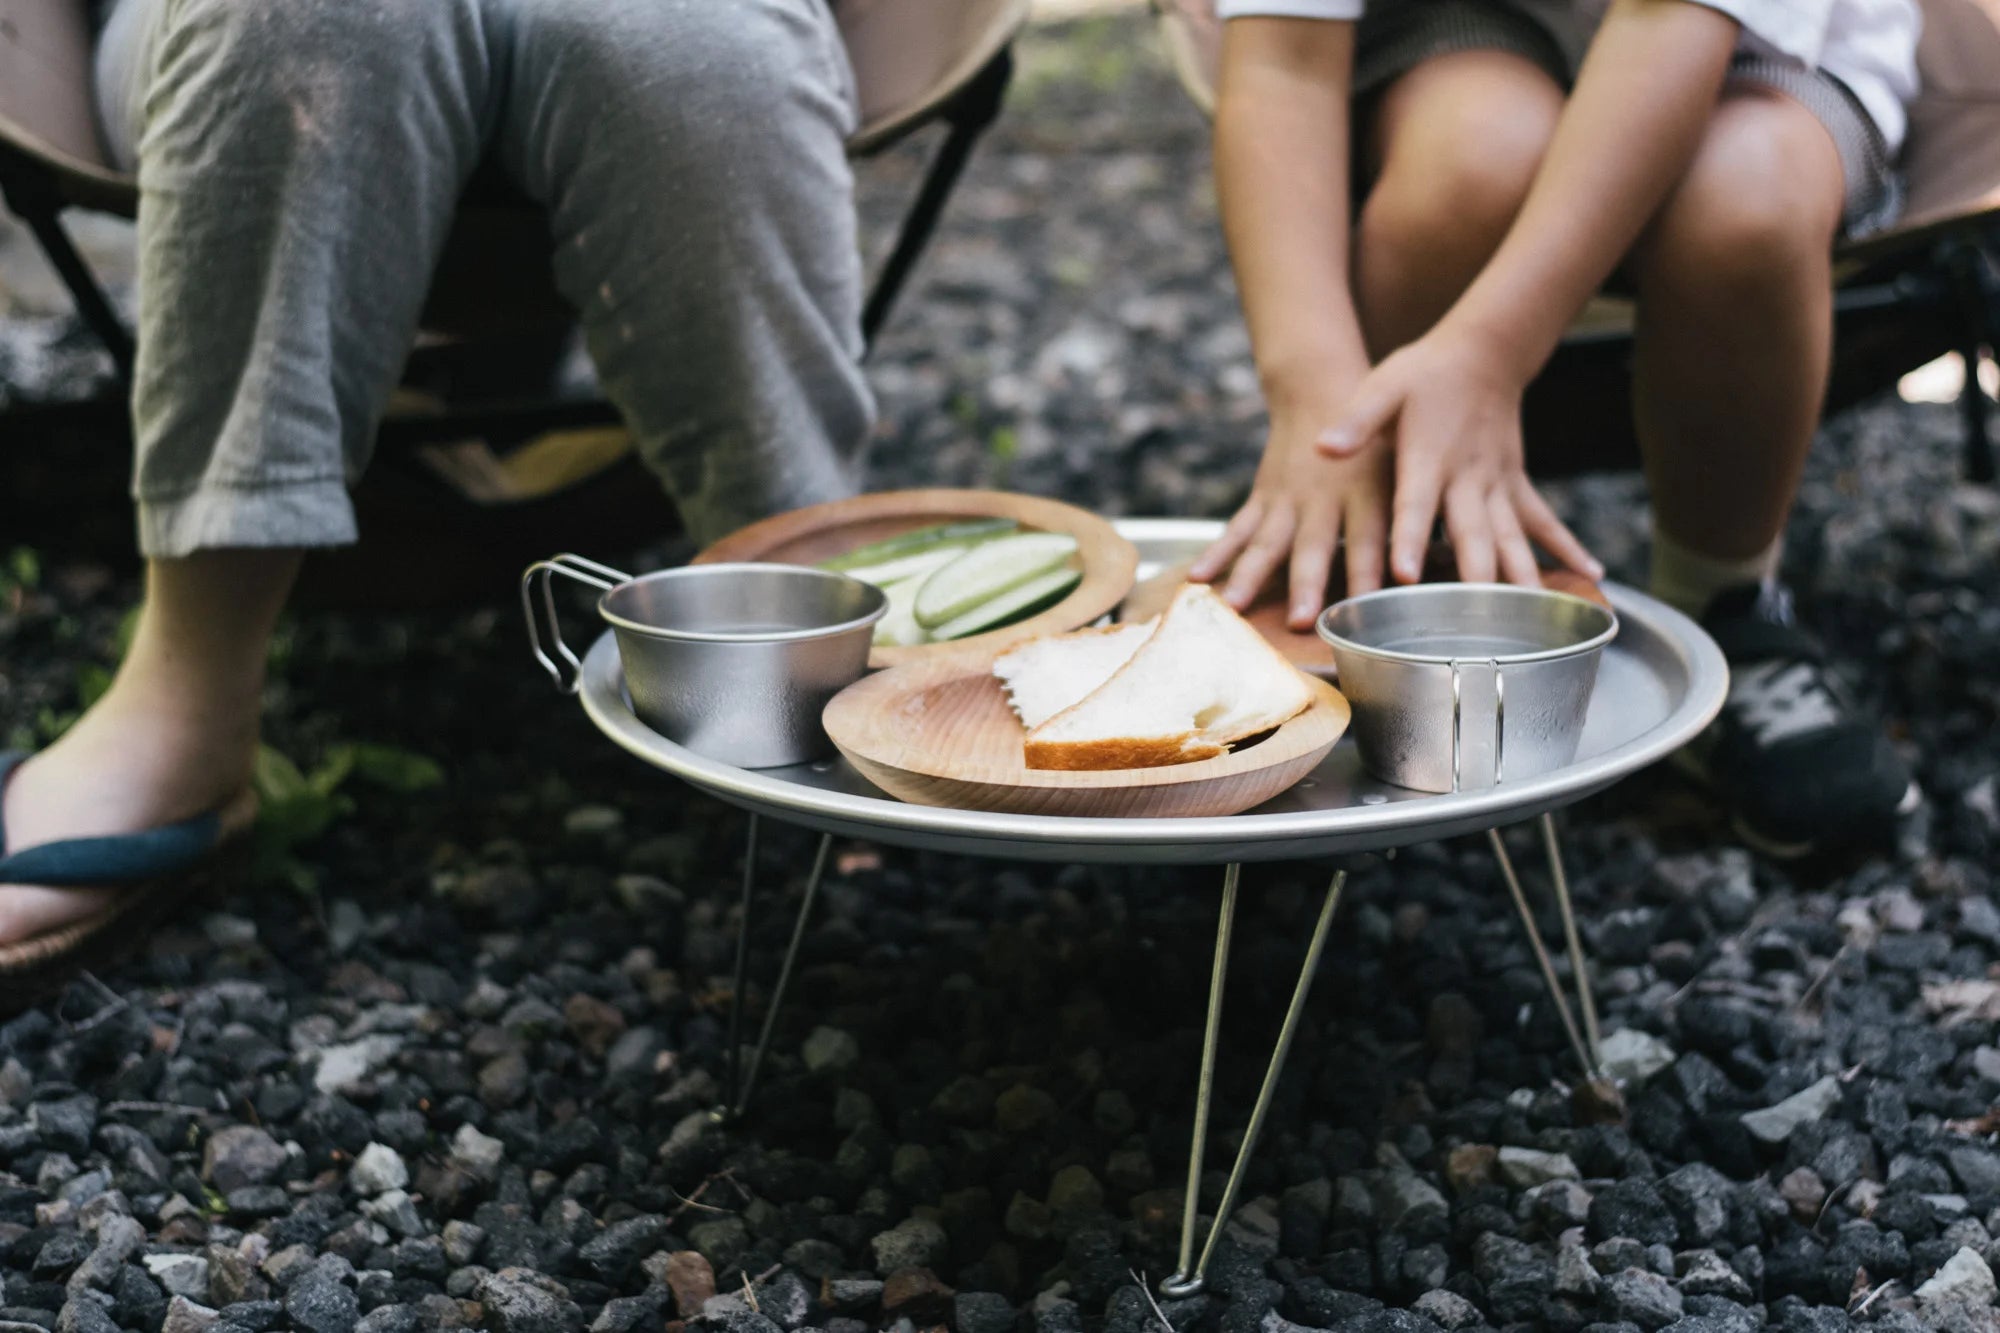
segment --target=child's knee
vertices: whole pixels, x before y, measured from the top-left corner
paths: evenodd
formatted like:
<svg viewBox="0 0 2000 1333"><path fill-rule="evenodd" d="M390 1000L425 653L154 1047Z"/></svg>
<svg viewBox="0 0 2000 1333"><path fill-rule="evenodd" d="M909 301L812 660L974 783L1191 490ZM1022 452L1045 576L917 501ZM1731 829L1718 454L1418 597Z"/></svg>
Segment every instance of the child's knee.
<svg viewBox="0 0 2000 1333"><path fill-rule="evenodd" d="M1844 200L1843 169L1831 141L1809 113L1789 102L1776 114L1719 116L1691 167L1664 207L1649 238L1652 262L1641 265L1678 281L1697 280L1701 275L1736 286L1820 275L1827 270Z"/></svg>
<svg viewBox="0 0 2000 1333"><path fill-rule="evenodd" d="M1490 117L1481 125L1469 108L1436 116L1392 146L1379 177L1366 196L1357 225L1356 245L1363 262L1385 261L1424 264L1438 258L1472 251L1484 259L1511 227L1539 168L1554 126L1538 115Z"/></svg>

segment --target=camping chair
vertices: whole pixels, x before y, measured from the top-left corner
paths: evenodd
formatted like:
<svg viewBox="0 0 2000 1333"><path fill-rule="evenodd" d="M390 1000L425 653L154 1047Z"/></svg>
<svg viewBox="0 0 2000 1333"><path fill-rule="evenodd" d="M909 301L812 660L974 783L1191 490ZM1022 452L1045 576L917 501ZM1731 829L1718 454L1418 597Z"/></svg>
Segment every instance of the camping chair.
<svg viewBox="0 0 2000 1333"><path fill-rule="evenodd" d="M1826 408L1837 411L1894 384L1901 375L1951 350L1963 353L1967 370L1962 397L1965 473L1981 483L1995 477L1986 401L1977 370L2000 340L2000 0L1920 0L1924 24L1918 55L1921 85L1900 163L1909 189L1906 213L1893 230L1841 248L1836 257L1836 342ZM1605 296L1584 312L1524 401L1524 429L1533 471L1543 476L1637 466L1629 399L1632 310L1629 302ZM1222 33L1212 0L1153 0L1168 53L1183 87L1202 110L1212 112Z"/></svg>
<svg viewBox="0 0 2000 1333"><path fill-rule="evenodd" d="M365 529L428 534L437 560L473 549L487 568L564 544L554 534L586 522L598 550L670 534L674 521L657 484L638 476L614 409L598 394L520 393L520 383L551 383L575 319L554 291L546 230L538 210L492 170L482 169L468 188L439 267L404 381L421 410L392 413L380 432L380 459L357 496ZM135 216L137 181L109 165L100 147L91 96L91 41L82 0L0 0L0 199L30 230L117 372L103 392L86 402L11 405L0 412L14 443L0 459L0 476L22 469L64 493L63 508L91 497L120 504L116 530L130 532L122 498L130 454L126 400L134 338L63 226L70 208ZM871 346L907 281L976 142L999 111L1011 73L1011 42L1027 21L1029 0L837 0L836 10L861 100L861 125L848 143L850 157L872 156L934 121L946 128L865 301L862 334ZM82 440L103 456L85 491L76 482ZM409 592L411 550L397 551L389 585ZM62 462L22 457L52 437L64 444ZM543 440L500 458L487 444ZM32 488L0 482L0 496ZM525 275L496 284L494 274Z"/></svg>

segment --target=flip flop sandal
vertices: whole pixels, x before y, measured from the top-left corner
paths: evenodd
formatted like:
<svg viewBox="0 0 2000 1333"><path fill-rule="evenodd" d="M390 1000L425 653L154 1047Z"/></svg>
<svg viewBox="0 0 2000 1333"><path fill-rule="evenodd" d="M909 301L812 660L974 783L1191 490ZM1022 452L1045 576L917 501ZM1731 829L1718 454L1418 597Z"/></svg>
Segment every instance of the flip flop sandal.
<svg viewBox="0 0 2000 1333"><path fill-rule="evenodd" d="M125 888L110 904L92 915L12 944L0 945L0 1015L10 1015L56 993L81 972L105 966L146 943L155 926L202 885L219 849L248 829L255 816L255 796L247 791L219 809L155 829L130 834L79 838L45 843L8 854L4 817L0 817L0 883L58 888ZM0 753L0 799L27 754L19 752Z"/></svg>

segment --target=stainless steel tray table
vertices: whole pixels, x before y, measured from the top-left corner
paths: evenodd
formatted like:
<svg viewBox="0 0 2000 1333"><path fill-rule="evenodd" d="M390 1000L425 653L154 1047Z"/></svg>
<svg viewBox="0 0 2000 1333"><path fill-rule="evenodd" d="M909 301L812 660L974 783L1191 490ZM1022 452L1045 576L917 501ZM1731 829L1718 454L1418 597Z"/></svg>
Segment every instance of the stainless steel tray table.
<svg viewBox="0 0 2000 1333"><path fill-rule="evenodd" d="M1193 1244L1224 983L1241 863L1381 851L1465 833L1485 831L1571 1043L1587 1073L1597 1073L1597 1024L1551 811L1599 791L1683 746L1712 721L1726 696L1728 675L1719 649L1694 622L1661 602L1619 585L1606 585L1621 627L1604 656L1575 762L1545 776L1455 794L1421 794L1368 777L1349 738L1298 786L1252 811L1228 817L1119 820L1000 814L915 806L882 794L842 760L765 770L746 770L703 758L653 732L634 716L622 686L616 643L606 631L583 661L579 692L588 717L608 738L638 758L752 814L743 883L745 933L751 904L758 818L766 816L823 833L760 1037L739 1077L734 1025L725 1113L739 1115L749 1100L835 835L968 855L1075 862L1218 864L1226 866L1190 1160L1178 1272L1161 1286L1175 1296L1197 1291L1256 1144L1346 878L1345 870L1335 872L1231 1176L1198 1261ZM1582 1015L1581 1026L1560 984L1498 829L1539 816ZM1200 551L1222 528L1210 520L1124 519L1116 525L1140 549L1140 578ZM744 992L745 947L739 938L735 996Z"/></svg>

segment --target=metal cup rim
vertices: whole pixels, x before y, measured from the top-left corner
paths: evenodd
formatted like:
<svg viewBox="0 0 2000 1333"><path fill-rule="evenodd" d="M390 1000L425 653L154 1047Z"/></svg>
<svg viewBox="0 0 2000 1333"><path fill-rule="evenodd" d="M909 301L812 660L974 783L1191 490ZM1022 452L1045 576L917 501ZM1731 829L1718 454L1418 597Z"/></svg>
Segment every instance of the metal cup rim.
<svg viewBox="0 0 2000 1333"><path fill-rule="evenodd" d="M1616 612L1595 601L1555 589L1524 587L1516 584L1451 582L1397 586L1346 598L1325 609L1315 623L1318 635L1334 649L1389 662L1448 666L1455 663L1492 662L1500 666L1525 665L1566 659L1600 650L1617 636L1620 623ZM1468 588L1496 592L1503 596L1557 600L1574 603L1605 618L1606 628L1576 643L1522 653L1486 654L1434 654L1385 649L1349 638L1332 628L1335 615L1345 607L1373 601L1434 597L1442 590L1461 591Z"/></svg>
<svg viewBox="0 0 2000 1333"><path fill-rule="evenodd" d="M673 567L633 577L605 591L596 604L600 617L616 630L652 639L699 643L738 644L792 643L833 637L872 626L888 612L887 597L879 587L843 573L777 562L721 562ZM872 608L861 615L831 624L782 630L739 631L682 629L641 623L606 609L608 600L622 589L647 582L716 577L747 572L777 573L857 586L872 598Z"/></svg>

